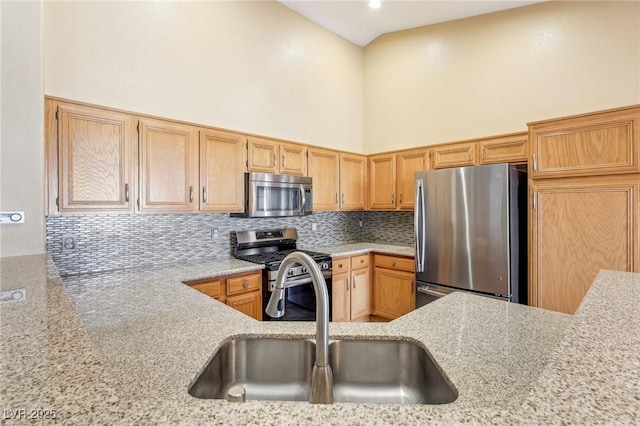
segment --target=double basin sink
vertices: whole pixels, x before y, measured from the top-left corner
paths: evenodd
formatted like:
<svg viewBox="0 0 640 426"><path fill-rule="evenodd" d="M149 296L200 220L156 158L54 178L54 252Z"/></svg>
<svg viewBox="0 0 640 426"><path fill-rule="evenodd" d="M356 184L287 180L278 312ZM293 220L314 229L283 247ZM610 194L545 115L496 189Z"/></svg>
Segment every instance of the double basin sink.
<svg viewBox="0 0 640 426"><path fill-rule="evenodd" d="M329 340L329 361L333 374L333 402L428 404L443 404L453 402L458 396L457 390L427 351L414 342L401 340ZM190 387L189 394L197 398L210 399L227 399L230 389L242 386L247 400L308 401L311 385L311 378L315 357L315 341L311 339L241 338L230 341L222 345Z"/></svg>

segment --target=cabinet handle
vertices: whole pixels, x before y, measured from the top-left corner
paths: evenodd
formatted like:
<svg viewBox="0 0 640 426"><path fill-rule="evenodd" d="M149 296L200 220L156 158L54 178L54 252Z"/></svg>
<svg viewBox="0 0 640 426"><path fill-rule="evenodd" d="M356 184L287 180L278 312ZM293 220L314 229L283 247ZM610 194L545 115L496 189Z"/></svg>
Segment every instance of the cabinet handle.
<svg viewBox="0 0 640 426"><path fill-rule="evenodd" d="M538 171L537 162L537 158L536 153L533 153L533 166L534 172L536 172Z"/></svg>
<svg viewBox="0 0 640 426"><path fill-rule="evenodd" d="M248 281L244 281L243 284L243 288L246 289L249 287L249 283Z"/></svg>
<svg viewBox="0 0 640 426"><path fill-rule="evenodd" d="M415 285L414 281L411 281L410 286L411 284L411 295L415 294L414 293L414 289Z"/></svg>
<svg viewBox="0 0 640 426"><path fill-rule="evenodd" d="M394 260L392 263L392 267L395 267L396 266L396 262Z"/></svg>
<svg viewBox="0 0 640 426"><path fill-rule="evenodd" d="M394 193L391 193L391 203L393 204L395 202L394 197Z"/></svg>
<svg viewBox="0 0 640 426"><path fill-rule="evenodd" d="M338 268L342 268L344 266L341 264L342 263L338 264Z"/></svg>
<svg viewBox="0 0 640 426"><path fill-rule="evenodd" d="M365 262L364 261L363 259L360 259L360 262L361 264Z"/></svg>
<svg viewBox="0 0 640 426"><path fill-rule="evenodd" d="M273 156L273 167L276 167L276 155L274 151Z"/></svg>
<svg viewBox="0 0 640 426"><path fill-rule="evenodd" d="M533 193L532 196L532 207L535 212L537 209L537 198L536 193Z"/></svg>
<svg viewBox="0 0 640 426"><path fill-rule="evenodd" d="M348 292L349 288L349 278L347 278L346 281L346 289Z"/></svg>
<svg viewBox="0 0 640 426"><path fill-rule="evenodd" d="M192 202L193 202L193 194L194 196L193 190L193 186L190 186L189 189L189 201Z"/></svg>
<svg viewBox="0 0 640 426"><path fill-rule="evenodd" d="M125 202L129 202L129 184L127 183L125 183Z"/></svg>
<svg viewBox="0 0 640 426"><path fill-rule="evenodd" d="M482 146L481 149L481 160L484 161L485 155L485 146Z"/></svg>
<svg viewBox="0 0 640 426"><path fill-rule="evenodd" d="M203 186L202 190L202 194L203 202L206 203L207 203L207 194L206 187Z"/></svg>
<svg viewBox="0 0 640 426"><path fill-rule="evenodd" d="M354 275L353 280L353 281L352 285L355 290L356 288L356 278Z"/></svg>
<svg viewBox="0 0 640 426"><path fill-rule="evenodd" d="M400 193L399 198L399 203L402 203L402 193Z"/></svg>
<svg viewBox="0 0 640 426"><path fill-rule="evenodd" d="M284 169L286 167L285 162L285 156L283 153L282 158L282 168Z"/></svg>
<svg viewBox="0 0 640 426"><path fill-rule="evenodd" d="M339 196L337 191L335 194L335 203L338 204L339 202Z"/></svg>
<svg viewBox="0 0 640 426"><path fill-rule="evenodd" d="M342 193L342 205L346 204L345 203L345 195L346 194Z"/></svg>

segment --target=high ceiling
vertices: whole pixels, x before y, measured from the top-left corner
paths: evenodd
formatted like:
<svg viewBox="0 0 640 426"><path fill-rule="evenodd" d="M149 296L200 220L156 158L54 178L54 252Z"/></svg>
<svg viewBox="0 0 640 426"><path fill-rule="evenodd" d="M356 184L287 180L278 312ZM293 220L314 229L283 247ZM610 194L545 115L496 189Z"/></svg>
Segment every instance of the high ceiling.
<svg viewBox="0 0 640 426"><path fill-rule="evenodd" d="M385 33L470 17L524 6L536 3L540 3L545 0L499 0L495 1L473 0L462 1L454 0L445 1L419 0L408 1L404 0L381 0L382 6L378 9L369 8L366 0L278 0L284 5L357 45L364 46L380 35Z"/></svg>

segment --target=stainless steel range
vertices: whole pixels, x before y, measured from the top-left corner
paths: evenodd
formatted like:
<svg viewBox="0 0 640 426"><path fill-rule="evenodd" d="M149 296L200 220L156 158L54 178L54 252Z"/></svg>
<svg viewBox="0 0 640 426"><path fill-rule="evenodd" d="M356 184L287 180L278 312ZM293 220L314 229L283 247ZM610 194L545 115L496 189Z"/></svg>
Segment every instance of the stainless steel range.
<svg viewBox="0 0 640 426"><path fill-rule="evenodd" d="M331 292L332 262L329 254L297 249L297 228L284 228L279 229L248 231L239 231L235 233L235 240L233 244L233 251L236 258L259 264L264 264L262 293L263 299L262 309L265 309L273 291L279 267L283 259L290 253L296 251L301 251L309 255L319 266L326 282L330 301L329 313L331 318ZM316 316L316 303L312 280L305 266L296 264L287 272L285 303L285 315L277 320L294 321L314 321ZM263 315L265 320L275 320L267 315Z"/></svg>

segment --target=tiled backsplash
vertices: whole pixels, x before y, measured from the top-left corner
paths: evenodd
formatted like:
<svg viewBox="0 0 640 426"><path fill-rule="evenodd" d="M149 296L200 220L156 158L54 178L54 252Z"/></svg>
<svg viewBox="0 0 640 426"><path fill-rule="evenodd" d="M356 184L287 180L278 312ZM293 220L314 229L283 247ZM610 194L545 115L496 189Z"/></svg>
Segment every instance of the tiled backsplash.
<svg viewBox="0 0 640 426"><path fill-rule="evenodd" d="M228 256L230 252L230 233L237 230L266 229L292 226L297 228L300 244L322 246L353 242L367 241L397 244L413 244L413 216L409 212L316 212L312 216L285 218L255 219L233 218L226 214L168 214L146 215L93 215L49 216L46 221L47 233L46 248L62 275L85 273L210 258L214 256ZM65 233L76 236L76 248L72 251L62 251L62 237ZM212 238L213 229L218 229L218 237ZM312 232L313 222L318 228Z"/></svg>

